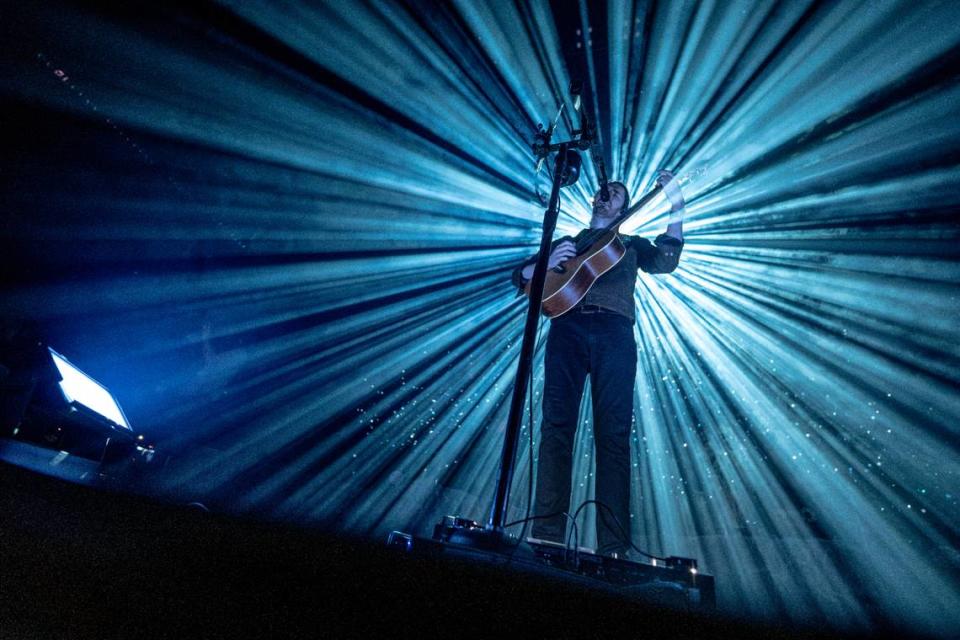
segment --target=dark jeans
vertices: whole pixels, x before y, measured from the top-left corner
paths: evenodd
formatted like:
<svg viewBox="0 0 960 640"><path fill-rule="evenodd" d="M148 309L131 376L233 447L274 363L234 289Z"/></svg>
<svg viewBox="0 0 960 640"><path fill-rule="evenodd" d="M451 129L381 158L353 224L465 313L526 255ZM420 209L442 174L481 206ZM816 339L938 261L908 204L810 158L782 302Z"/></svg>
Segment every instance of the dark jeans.
<svg viewBox="0 0 960 640"><path fill-rule="evenodd" d="M552 321L545 354L545 383L535 505L536 516L569 511L573 446L586 376L591 375L594 435L596 453L595 498L608 505L629 536L630 469L629 450L637 356L632 320L613 313L584 314L574 311ZM596 505L599 553L623 552L629 547L605 508ZM568 520L564 515L534 521L532 536L563 543Z"/></svg>

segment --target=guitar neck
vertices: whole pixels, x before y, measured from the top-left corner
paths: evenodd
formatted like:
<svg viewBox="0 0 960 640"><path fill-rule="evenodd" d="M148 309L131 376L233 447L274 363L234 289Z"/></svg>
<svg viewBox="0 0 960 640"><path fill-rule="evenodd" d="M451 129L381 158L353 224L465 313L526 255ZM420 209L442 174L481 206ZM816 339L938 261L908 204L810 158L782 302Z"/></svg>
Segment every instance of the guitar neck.
<svg viewBox="0 0 960 640"><path fill-rule="evenodd" d="M636 213L647 204L663 190L661 184L656 184L653 189L643 196L612 223L603 229L604 232L609 231L618 227L625 221Z"/></svg>

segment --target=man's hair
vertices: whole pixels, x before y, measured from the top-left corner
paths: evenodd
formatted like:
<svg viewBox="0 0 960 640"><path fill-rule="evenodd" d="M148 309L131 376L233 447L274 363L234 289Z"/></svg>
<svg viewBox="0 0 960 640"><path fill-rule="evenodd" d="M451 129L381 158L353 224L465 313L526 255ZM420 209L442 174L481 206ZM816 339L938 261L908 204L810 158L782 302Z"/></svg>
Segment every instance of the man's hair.
<svg viewBox="0 0 960 640"><path fill-rule="evenodd" d="M617 181L608 182L608 189L614 185L618 185L622 189L624 196L624 201L618 215L621 215L626 212L630 205L630 193L625 184L621 182Z"/></svg>

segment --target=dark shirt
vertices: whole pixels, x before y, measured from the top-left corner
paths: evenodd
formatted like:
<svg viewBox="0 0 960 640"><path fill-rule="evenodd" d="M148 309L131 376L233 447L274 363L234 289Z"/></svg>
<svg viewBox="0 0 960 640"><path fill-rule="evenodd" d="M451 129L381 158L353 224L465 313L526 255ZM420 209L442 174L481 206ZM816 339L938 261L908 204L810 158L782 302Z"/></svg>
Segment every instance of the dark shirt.
<svg viewBox="0 0 960 640"><path fill-rule="evenodd" d="M682 241L665 234L658 236L653 243L643 237L620 234L620 237L626 249L624 256L613 268L600 276L577 306L586 305L594 305L606 308L633 320L635 316L635 304L633 296L636 285L636 275L638 270L653 274L671 273L677 267L683 245ZM512 282L519 290L518 295L522 294L526 281L522 276L523 267L536 262L538 255L534 255L516 268L512 273ZM566 240L575 242L590 230L584 229L574 237L566 236L551 243L551 252L560 243Z"/></svg>

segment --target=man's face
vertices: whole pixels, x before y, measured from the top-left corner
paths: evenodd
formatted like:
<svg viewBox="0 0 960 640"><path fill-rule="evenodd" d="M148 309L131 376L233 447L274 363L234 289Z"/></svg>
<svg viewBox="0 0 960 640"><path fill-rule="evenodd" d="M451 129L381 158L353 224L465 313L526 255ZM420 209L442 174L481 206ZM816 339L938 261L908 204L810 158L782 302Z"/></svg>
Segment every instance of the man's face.
<svg viewBox="0 0 960 640"><path fill-rule="evenodd" d="M594 195L592 212L591 227L596 228L603 227L613 221L620 212L624 204L625 192L622 186L618 184L612 184L608 185L609 199L607 202L602 201L600 190Z"/></svg>

